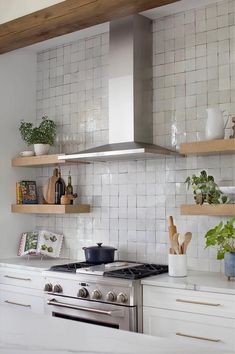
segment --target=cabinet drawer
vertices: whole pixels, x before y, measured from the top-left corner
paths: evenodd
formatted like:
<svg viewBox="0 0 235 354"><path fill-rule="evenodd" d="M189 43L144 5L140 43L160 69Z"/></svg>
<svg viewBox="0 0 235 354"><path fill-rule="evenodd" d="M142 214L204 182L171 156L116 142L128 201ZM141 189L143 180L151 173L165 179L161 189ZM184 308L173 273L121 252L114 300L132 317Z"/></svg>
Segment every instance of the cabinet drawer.
<svg viewBox="0 0 235 354"><path fill-rule="evenodd" d="M7 268L1 268L0 271L0 283L3 284L13 285L23 287L37 289L42 289L43 287L42 282L43 284L41 273L24 270L18 270Z"/></svg>
<svg viewBox="0 0 235 354"><path fill-rule="evenodd" d="M234 336L235 326L235 320L202 315L190 314L190 316L186 313L176 311L157 309L149 307L144 307L143 318L143 325L144 333L146 334L173 339L180 342L187 343L196 343L200 345L220 350L230 349L228 350L235 349L235 340Z"/></svg>
<svg viewBox="0 0 235 354"><path fill-rule="evenodd" d="M1 305L12 307L20 310L21 311L30 311L35 313L39 313L43 314L44 312L44 298L39 296L35 296L34 294L31 295L13 291L6 291L1 288L0 291L0 301Z"/></svg>
<svg viewBox="0 0 235 354"><path fill-rule="evenodd" d="M174 289L152 286L143 286L143 302L144 306L147 306L165 309L169 309L193 313L202 314L232 318L235 318L235 296L233 295L213 293L196 291L186 290L182 290Z"/></svg>

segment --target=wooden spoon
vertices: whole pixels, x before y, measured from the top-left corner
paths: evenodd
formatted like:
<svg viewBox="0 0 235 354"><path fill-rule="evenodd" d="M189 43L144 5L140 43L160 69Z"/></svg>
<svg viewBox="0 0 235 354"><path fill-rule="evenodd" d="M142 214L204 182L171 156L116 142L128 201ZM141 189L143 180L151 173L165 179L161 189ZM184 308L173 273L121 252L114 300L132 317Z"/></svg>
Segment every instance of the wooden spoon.
<svg viewBox="0 0 235 354"><path fill-rule="evenodd" d="M185 241L185 235L181 234L179 234L178 238L179 248L180 254L183 254L183 245Z"/></svg>
<svg viewBox="0 0 235 354"><path fill-rule="evenodd" d="M192 238L192 234L191 232L187 232L186 234L185 232L184 238L185 236L185 240L182 247L183 247L183 254L186 254L187 248Z"/></svg>
<svg viewBox="0 0 235 354"><path fill-rule="evenodd" d="M176 254L180 254L179 245L178 239L179 235L179 233L175 233L173 236L171 244L171 246Z"/></svg>

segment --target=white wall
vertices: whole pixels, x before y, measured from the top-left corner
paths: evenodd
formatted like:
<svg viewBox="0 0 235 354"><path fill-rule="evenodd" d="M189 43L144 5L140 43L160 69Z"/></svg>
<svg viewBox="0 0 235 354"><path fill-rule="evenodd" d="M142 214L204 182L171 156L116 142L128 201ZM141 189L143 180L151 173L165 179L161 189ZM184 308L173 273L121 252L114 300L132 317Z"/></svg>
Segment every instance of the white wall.
<svg viewBox="0 0 235 354"><path fill-rule="evenodd" d="M11 168L11 159L19 152L26 148L20 137L18 129L20 120L23 119L34 122L35 118L35 103L36 81L36 58L35 54L30 54L23 50L19 50L0 56L0 152L0 184L1 188L0 205L0 258L15 256L20 233L23 231L30 230L34 225L35 216L26 216L22 214L12 214L10 210L11 203L15 203L15 184L17 179L34 178L35 174L35 170L24 168L26 169Z"/></svg>
<svg viewBox="0 0 235 354"><path fill-rule="evenodd" d="M0 24L14 19L44 8L55 4L63 1L65 0L10 0L0 0Z"/></svg>

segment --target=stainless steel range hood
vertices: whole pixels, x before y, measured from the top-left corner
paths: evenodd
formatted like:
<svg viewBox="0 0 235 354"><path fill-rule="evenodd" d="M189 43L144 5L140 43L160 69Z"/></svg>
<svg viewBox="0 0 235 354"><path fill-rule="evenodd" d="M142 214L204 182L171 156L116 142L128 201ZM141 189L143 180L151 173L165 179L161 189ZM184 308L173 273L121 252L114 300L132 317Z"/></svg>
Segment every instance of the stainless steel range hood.
<svg viewBox="0 0 235 354"><path fill-rule="evenodd" d="M152 103L152 31L151 20L141 15L136 15L116 20L110 23L109 65L109 144L100 146L73 154L60 157L67 160L104 161L118 159L128 159L151 158L161 155L172 155L176 152L153 144L153 126Z"/></svg>

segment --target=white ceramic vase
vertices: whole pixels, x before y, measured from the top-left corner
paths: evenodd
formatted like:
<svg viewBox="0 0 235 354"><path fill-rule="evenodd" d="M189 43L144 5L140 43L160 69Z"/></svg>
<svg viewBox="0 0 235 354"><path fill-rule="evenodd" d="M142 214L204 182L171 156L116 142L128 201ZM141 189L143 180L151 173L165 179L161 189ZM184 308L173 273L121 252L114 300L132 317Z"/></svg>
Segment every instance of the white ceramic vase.
<svg viewBox="0 0 235 354"><path fill-rule="evenodd" d="M223 139L225 134L225 124L223 116L223 112L218 108L208 108L207 110L206 108L207 114L207 120L205 130L205 134L206 140L221 139Z"/></svg>
<svg viewBox="0 0 235 354"><path fill-rule="evenodd" d="M34 151L36 156L45 155L47 155L49 151L50 147L50 145L48 144L34 144Z"/></svg>

